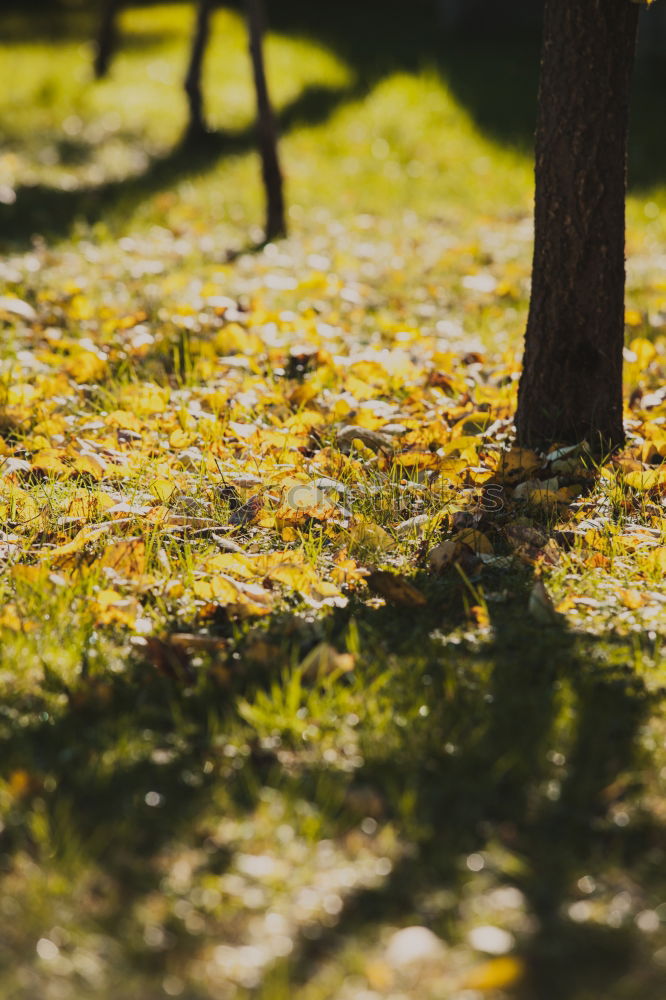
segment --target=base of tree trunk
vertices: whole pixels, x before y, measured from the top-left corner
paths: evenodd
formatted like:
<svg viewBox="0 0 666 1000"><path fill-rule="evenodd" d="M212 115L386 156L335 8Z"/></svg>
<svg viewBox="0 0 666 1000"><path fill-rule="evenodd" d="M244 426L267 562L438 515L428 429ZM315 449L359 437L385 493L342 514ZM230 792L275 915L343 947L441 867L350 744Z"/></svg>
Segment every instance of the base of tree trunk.
<svg viewBox="0 0 666 1000"><path fill-rule="evenodd" d="M533 447L586 440L595 451L609 450L623 444L622 403L622 355L624 335L624 253L627 137L629 88L637 30L638 6L628 0L546 0L536 145L535 241L531 296L516 422L518 444Z"/></svg>

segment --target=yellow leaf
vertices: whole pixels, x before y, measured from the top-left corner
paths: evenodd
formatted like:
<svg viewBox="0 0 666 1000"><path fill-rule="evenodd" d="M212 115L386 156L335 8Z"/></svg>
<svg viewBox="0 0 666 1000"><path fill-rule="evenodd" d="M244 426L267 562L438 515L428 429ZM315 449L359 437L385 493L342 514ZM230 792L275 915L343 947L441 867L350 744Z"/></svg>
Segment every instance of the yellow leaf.
<svg viewBox="0 0 666 1000"><path fill-rule="evenodd" d="M384 528L379 525L369 521L360 520L353 523L349 531L350 542L357 546L369 549L386 552L391 551L395 544L393 539Z"/></svg>
<svg viewBox="0 0 666 1000"><path fill-rule="evenodd" d="M644 554L641 560L644 571L657 573L666 575L666 546L658 546L649 552Z"/></svg>
<svg viewBox="0 0 666 1000"><path fill-rule="evenodd" d="M451 432L453 438L471 435L481 434L487 428L494 418L491 413L484 411L475 411L465 416L453 425Z"/></svg>
<svg viewBox="0 0 666 1000"><path fill-rule="evenodd" d="M338 554L335 560L335 566L332 571L331 576L334 582L339 585L353 585L366 577L367 571L356 562L356 560L347 557L345 551Z"/></svg>
<svg viewBox="0 0 666 1000"><path fill-rule="evenodd" d="M136 614L136 606L135 602L122 596L118 591L111 589L105 589L98 592L90 605L92 614L96 624L101 625L121 624L131 627L134 623Z"/></svg>
<svg viewBox="0 0 666 1000"><path fill-rule="evenodd" d="M241 596L239 591L233 582L221 576L216 576L209 580L196 580L193 585L193 591L196 597L209 602L215 602L221 604L229 604L237 602Z"/></svg>
<svg viewBox="0 0 666 1000"><path fill-rule="evenodd" d="M142 428L142 424L138 417L133 413L125 410L114 410L108 414L104 422L109 426L122 429L130 430L139 433Z"/></svg>
<svg viewBox="0 0 666 1000"><path fill-rule="evenodd" d="M103 492L92 492L88 490L82 489L74 491L71 497L67 509L67 514L71 517L80 518L84 520L90 520L114 506L113 500Z"/></svg>
<svg viewBox="0 0 666 1000"><path fill-rule="evenodd" d="M87 544L95 541L102 537L108 530L108 526L97 527L90 525L86 525L79 531L71 541L55 548L50 550L43 550L40 554L43 559L48 561L54 566L66 565L69 561L70 556L74 555L80 552Z"/></svg>
<svg viewBox="0 0 666 1000"><path fill-rule="evenodd" d="M169 443L172 448L179 449L189 448L197 438L197 434L190 431L187 431L177 428L170 434Z"/></svg>
<svg viewBox="0 0 666 1000"><path fill-rule="evenodd" d="M644 370L656 355L656 349L653 343L645 338L637 337L632 340L629 345L629 349L637 357L634 363L640 370Z"/></svg>
<svg viewBox="0 0 666 1000"><path fill-rule="evenodd" d="M468 528L461 531L456 534L454 541L466 544L476 553L492 555L494 551L492 544L487 537L481 532L472 528Z"/></svg>
<svg viewBox="0 0 666 1000"><path fill-rule="evenodd" d="M632 308L625 308L624 319L625 325L637 327L641 325L643 320L641 312L639 310Z"/></svg>
<svg viewBox="0 0 666 1000"><path fill-rule="evenodd" d="M431 469L438 468L441 463L441 459L435 454L431 452L414 451L412 452L404 452L394 456L394 462L401 467L409 469L417 468L422 469Z"/></svg>
<svg viewBox="0 0 666 1000"><path fill-rule="evenodd" d="M157 478L148 487L150 491L156 498L162 502L167 502L177 489L177 488L174 482L163 478Z"/></svg>
<svg viewBox="0 0 666 1000"><path fill-rule="evenodd" d="M89 453L76 456L73 462L73 469L80 474L92 477L95 481L99 481L103 478L106 467L106 462L99 457Z"/></svg>
<svg viewBox="0 0 666 1000"><path fill-rule="evenodd" d="M623 606L632 610L636 610L643 606L645 602L640 592L635 589L620 589L617 593L618 599Z"/></svg>
<svg viewBox="0 0 666 1000"><path fill-rule="evenodd" d="M666 484L666 469L658 468L629 472L624 477L625 484L639 491L644 492L657 490Z"/></svg>
<svg viewBox="0 0 666 1000"><path fill-rule="evenodd" d="M100 566L112 568L116 572L131 577L142 575L145 571L145 541L141 538L121 539L106 548L99 562Z"/></svg>
<svg viewBox="0 0 666 1000"><path fill-rule="evenodd" d="M102 377L105 371L107 362L106 358L103 356L91 351L83 351L69 359L64 366L67 373L73 377L76 382L81 383L96 382Z"/></svg>
<svg viewBox="0 0 666 1000"><path fill-rule="evenodd" d="M39 516L40 508L29 493L12 483L1 483L0 488L0 517L4 522L13 521L21 524L33 522Z"/></svg>
<svg viewBox="0 0 666 1000"><path fill-rule="evenodd" d="M505 989L515 984L524 976L525 970L524 964L520 959L510 956L503 956L489 960L470 972L465 978L463 983L464 989L487 992Z"/></svg>
<svg viewBox="0 0 666 1000"><path fill-rule="evenodd" d="M6 628L16 632L22 631L22 622L19 616L15 604L7 604L0 613L0 628Z"/></svg>
<svg viewBox="0 0 666 1000"><path fill-rule="evenodd" d="M531 476L540 469L543 463L537 454L533 450L522 448L513 448L508 452L502 453L497 470L497 477L502 483L515 484Z"/></svg>
<svg viewBox="0 0 666 1000"><path fill-rule="evenodd" d="M32 469L50 477L63 478L70 478L73 474L73 469L62 462L61 457L64 453L53 449L46 449L37 453L34 457L32 463Z"/></svg>
<svg viewBox="0 0 666 1000"><path fill-rule="evenodd" d="M11 772L8 782L8 790L13 799L20 799L24 797L30 792L34 782L33 778L25 769L17 769Z"/></svg>
<svg viewBox="0 0 666 1000"><path fill-rule="evenodd" d="M479 628L486 629L490 627L490 618L487 607L478 604L470 607L470 614L474 622Z"/></svg>
<svg viewBox="0 0 666 1000"><path fill-rule="evenodd" d="M43 565L35 565L15 564L11 570L11 575L14 580L34 588L42 588L44 585L49 572L49 568Z"/></svg>
<svg viewBox="0 0 666 1000"><path fill-rule="evenodd" d="M121 394L121 400L124 408L128 409L138 416L148 416L165 412L169 396L168 390L149 383L142 383L127 386Z"/></svg>
<svg viewBox="0 0 666 1000"><path fill-rule="evenodd" d="M208 574L212 574L218 572L228 573L244 579L250 579L255 575L256 571L250 558L239 553L218 553L207 559L201 568Z"/></svg>

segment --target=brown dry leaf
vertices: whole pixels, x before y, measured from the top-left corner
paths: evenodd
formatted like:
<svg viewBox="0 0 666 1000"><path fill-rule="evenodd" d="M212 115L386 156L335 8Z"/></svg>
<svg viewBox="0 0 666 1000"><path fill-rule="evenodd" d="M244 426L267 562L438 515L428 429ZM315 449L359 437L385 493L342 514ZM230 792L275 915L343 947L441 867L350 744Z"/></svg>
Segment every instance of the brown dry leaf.
<svg viewBox="0 0 666 1000"><path fill-rule="evenodd" d="M367 576L366 581L371 590L383 597L391 603L407 607L424 607L428 602L424 594L408 581L405 576L385 571L374 571Z"/></svg>
<svg viewBox="0 0 666 1000"><path fill-rule="evenodd" d="M585 560L585 566L592 568L608 568L611 564L611 560L606 556L599 552L595 552Z"/></svg>
<svg viewBox="0 0 666 1000"><path fill-rule="evenodd" d="M174 648L192 649L207 652L222 652L226 650L228 643L226 639L209 635L188 633L174 633L169 636L169 642Z"/></svg>
<svg viewBox="0 0 666 1000"><path fill-rule="evenodd" d="M465 550L461 543L451 540L447 540L434 547L429 554L428 558L430 570L435 573L441 573L460 559Z"/></svg>
<svg viewBox="0 0 666 1000"><path fill-rule="evenodd" d="M280 647L273 643L268 642L263 636L252 636L248 641L244 649L244 659L248 660L252 663L261 666L266 666L279 662Z"/></svg>
<svg viewBox="0 0 666 1000"><path fill-rule="evenodd" d="M263 497L259 494L255 494L245 503L240 507L231 513L229 520L230 524L236 526L245 526L256 520L259 516L263 507Z"/></svg>
<svg viewBox="0 0 666 1000"><path fill-rule="evenodd" d="M530 524L519 522L514 522L507 525L504 530L507 539L513 548L518 548L525 545L538 549L542 547L547 543L549 536L544 530Z"/></svg>
<svg viewBox="0 0 666 1000"><path fill-rule="evenodd" d="M188 650L180 644L173 644L169 638L150 637L136 642L136 646L143 654L148 661L160 674L181 682L192 683L195 679L195 673L190 661Z"/></svg>

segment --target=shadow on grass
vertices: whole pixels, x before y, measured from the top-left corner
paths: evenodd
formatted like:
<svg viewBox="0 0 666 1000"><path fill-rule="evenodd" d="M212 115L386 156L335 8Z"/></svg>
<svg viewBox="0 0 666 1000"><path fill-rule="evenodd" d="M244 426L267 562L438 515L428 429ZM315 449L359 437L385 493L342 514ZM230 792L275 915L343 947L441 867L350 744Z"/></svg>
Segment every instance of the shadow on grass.
<svg viewBox="0 0 666 1000"><path fill-rule="evenodd" d="M505 852L511 854L515 871L499 877L523 892L535 931L517 944L528 971L519 992L527 1000L628 996L624 978L645 997L660 997L666 977L650 960L635 928L573 921L566 915L581 877L612 878L619 872L641 884L652 856L652 877L659 877L664 831L643 818L626 828L613 822L609 814L626 793L631 796L639 762L638 733L654 701L626 661L627 648L611 639L572 634L560 626L538 627L515 610L503 609L493 615L494 639L474 652L429 639L435 623L445 635L453 623L442 614L429 623L394 608L373 612L358 608L354 615L375 653L388 641L397 671L408 664L406 683L417 688L427 679L422 696L429 709L427 730L420 736L405 730L402 745L369 748L355 782L376 788L389 799L389 818L404 823L400 803L411 800L407 824L417 851L398 864L383 887L350 898L337 927L313 943L305 940L291 963L292 980L302 987L348 940L369 938L376 923L426 923L445 937L456 936L455 915L432 913L427 902L439 888L459 895L470 874L464 859L474 852Z"/></svg>
<svg viewBox="0 0 666 1000"><path fill-rule="evenodd" d="M253 126L238 132L214 132L192 139L186 134L181 143L165 156L153 158L144 173L125 180L67 190L53 188L47 185L24 186L18 190L16 202L10 206L0 206L0 220L3 224L4 239L11 243L23 243L38 233L50 237L65 237L76 222L94 223L118 214L123 215L131 214L143 201L160 191L166 191L182 180L208 172L222 159L247 153L256 147L255 130ZM336 106L359 92L356 87L332 88L313 86L307 88L279 114L280 129L285 133L298 125L315 124L326 120Z"/></svg>
<svg viewBox="0 0 666 1000"><path fill-rule="evenodd" d="M572 634L558 624L542 628L523 616L530 580L524 579L514 600L493 606L491 636L483 643L464 637L465 589L455 581L428 579L417 580L430 599L426 609L374 608L356 601L323 624L330 642L341 647L352 628L360 645L359 666L367 683L389 668L388 691L396 721L382 734L362 729L359 766L352 775L308 757L291 769L283 767L279 752L256 745L241 769L221 773L226 731L236 718L236 699L265 689L267 680L248 667L231 693L205 680L194 690L155 675L144 663L102 683L103 698L70 696L68 708L54 721L32 704L33 725L4 725L3 756L7 770L22 769L44 782L39 794L59 851L67 852L67 840L115 885L115 901L103 921L108 934L118 939L127 914L138 901L162 891L160 854L175 841L196 850L207 837L201 821L224 788L224 812L234 817L250 814L267 785L328 811L329 835L344 834L362 820L353 794L373 793L383 804L382 821L390 821L410 848L379 889L348 895L336 926L297 940L294 952L275 969L276 981L289 981L294 996L350 941L369 941L381 924L426 923L446 939L456 939L460 915L456 907L472 875L464 860L481 851L500 882L522 891L532 927L516 945L528 971L518 993L527 1000L582 1000L591 997L659 999L664 979L633 926L573 921L567 914L581 877L641 887L662 881L664 831L640 813L624 826L613 820L616 809L638 791L642 758L637 736L655 701L628 662L628 646L614 639ZM4 866L16 850L40 853L22 809L15 822L9 817L0 844ZM233 854L222 847L209 857L211 875L224 872ZM287 642L279 662L271 662L269 675L303 655ZM181 959L194 954L201 943L185 936L177 941ZM441 889L455 900L454 908L433 909L432 898ZM138 949L134 960L146 974L146 959ZM160 956L152 956L156 976L160 974ZM333 793L321 802L323 785Z"/></svg>
<svg viewBox="0 0 666 1000"><path fill-rule="evenodd" d="M359 99L389 75L400 72L415 73L427 67L436 70L483 133L500 143L531 152L535 118L540 40L538 31L507 32L500 44L481 30L463 34L446 33L437 19L436 4L421 0L407 6L397 1L361 4L347 0L314 8L300 0L286 0L270 9L272 29L286 36L309 37L327 47L348 64L355 85L334 90L317 87L308 88L279 116L282 133L302 124L321 124L342 104ZM254 128L233 134L214 134L198 148L185 142L163 157L154 158L142 174L119 182L64 191L43 185L19 189L16 204L0 207L4 238L12 243L21 243L37 232L51 236L64 236L77 219L90 223L129 211L156 192L170 187L183 178L211 170L219 160L255 148ZM662 127L662 98L666 81L662 63L643 61L635 75L630 160L630 179L633 190L645 189L665 180L666 136ZM137 38L126 43L139 44Z"/></svg>

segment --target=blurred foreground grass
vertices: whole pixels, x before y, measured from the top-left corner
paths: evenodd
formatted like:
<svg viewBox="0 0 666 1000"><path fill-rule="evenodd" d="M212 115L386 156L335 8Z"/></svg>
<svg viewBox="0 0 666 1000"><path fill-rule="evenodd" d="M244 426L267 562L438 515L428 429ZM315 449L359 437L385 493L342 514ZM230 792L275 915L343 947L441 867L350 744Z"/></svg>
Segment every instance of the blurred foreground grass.
<svg viewBox="0 0 666 1000"><path fill-rule="evenodd" d="M233 11L219 10L205 74L211 141L196 150L179 145L186 114L180 91L192 10L175 4L125 11L121 47L107 82L90 82L90 17L73 13L60 36L53 16L7 14L2 66L13 85L0 96L3 281L2 299L2 615L0 984L5 998L297 997L301 1000L520 996L530 1000L662 997L665 983L663 631L663 436L665 197L654 121L662 104L647 68L639 77L634 158L637 182L630 204L627 387L632 442L623 465L557 473L553 458L537 475L544 486L529 504L506 481L506 507L495 519L479 515L478 498L489 475L497 480L510 422L529 278L531 173L528 151L535 62L533 41L449 41L393 4L379 21L374 11L318 11L306 31L297 4L275 10L267 57L283 126L292 236L255 254L263 207L252 134L252 97L241 22ZM362 575L368 563L409 575L423 601L403 589L396 604L368 593ZM428 548L468 530L469 560L439 575L426 572ZM534 611L534 576L542 576L562 612ZM286 489L306 490L295 510L283 502ZM410 923L431 930L409 938L395 933Z"/></svg>

